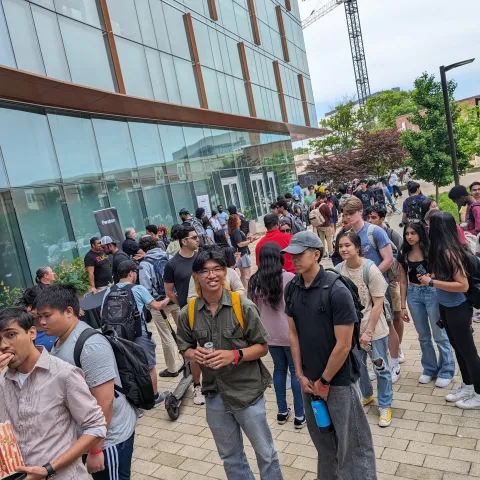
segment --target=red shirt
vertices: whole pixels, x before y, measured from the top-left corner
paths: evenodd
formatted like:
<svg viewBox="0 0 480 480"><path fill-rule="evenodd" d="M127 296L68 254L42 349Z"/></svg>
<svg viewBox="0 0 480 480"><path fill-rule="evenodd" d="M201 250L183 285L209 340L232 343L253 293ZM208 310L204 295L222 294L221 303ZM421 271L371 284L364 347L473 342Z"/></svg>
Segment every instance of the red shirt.
<svg viewBox="0 0 480 480"><path fill-rule="evenodd" d="M279 245L282 249L288 246L292 237L292 235L280 232L279 230L275 229L274 230L268 231L264 237L257 243L255 250L256 257L256 261L257 267L259 264L259 255L262 245L268 242L273 242ZM295 273L295 271L292 263L291 254L285 253L284 256L284 269L289 272Z"/></svg>

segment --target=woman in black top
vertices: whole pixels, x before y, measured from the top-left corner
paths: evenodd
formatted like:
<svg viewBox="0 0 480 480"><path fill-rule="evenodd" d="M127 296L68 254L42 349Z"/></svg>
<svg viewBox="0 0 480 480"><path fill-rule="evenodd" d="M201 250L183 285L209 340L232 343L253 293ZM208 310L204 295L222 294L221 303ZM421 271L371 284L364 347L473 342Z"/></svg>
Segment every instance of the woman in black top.
<svg viewBox="0 0 480 480"><path fill-rule="evenodd" d="M401 316L406 323L410 322L407 310L407 303L418 335L421 349L421 360L423 372L419 379L419 383L426 384L436 377L435 386L443 388L449 385L455 372L455 366L452 349L445 330L436 325L440 318L439 306L435 288L422 285L417 276L424 275L429 271L428 259L430 243L427 231L423 223L417 222L411 222L405 227L402 246L398 258L398 262L401 268L400 280L401 294ZM432 334L439 351L439 358L437 359L432 340Z"/></svg>
<svg viewBox="0 0 480 480"><path fill-rule="evenodd" d="M219 230L214 232L214 238L217 248L221 250L224 255L226 263L228 268L235 268L237 261L235 253L235 249L229 245L225 230Z"/></svg>
<svg viewBox="0 0 480 480"><path fill-rule="evenodd" d="M242 283L247 290L248 284L251 274L250 250L247 246L255 240L252 236L248 238L240 229L241 220L239 216L235 214L231 214L228 220L228 231L231 243L236 252L240 252L241 256L240 260L237 262L236 266L240 271L240 276Z"/></svg>

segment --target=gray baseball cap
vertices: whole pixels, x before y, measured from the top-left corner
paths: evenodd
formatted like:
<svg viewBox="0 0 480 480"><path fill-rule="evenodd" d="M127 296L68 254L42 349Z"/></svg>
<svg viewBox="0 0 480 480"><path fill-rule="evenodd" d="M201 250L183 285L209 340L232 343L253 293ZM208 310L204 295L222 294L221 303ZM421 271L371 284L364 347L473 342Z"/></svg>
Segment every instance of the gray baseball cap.
<svg viewBox="0 0 480 480"><path fill-rule="evenodd" d="M103 236L101 239L101 245L103 245L112 244L112 243L116 245L118 242L118 241L109 236Z"/></svg>
<svg viewBox="0 0 480 480"><path fill-rule="evenodd" d="M289 246L282 250L283 253L299 254L303 252L308 248L319 249L323 249L323 243L317 235L312 232L308 231L303 231L295 234L292 238L290 242Z"/></svg>

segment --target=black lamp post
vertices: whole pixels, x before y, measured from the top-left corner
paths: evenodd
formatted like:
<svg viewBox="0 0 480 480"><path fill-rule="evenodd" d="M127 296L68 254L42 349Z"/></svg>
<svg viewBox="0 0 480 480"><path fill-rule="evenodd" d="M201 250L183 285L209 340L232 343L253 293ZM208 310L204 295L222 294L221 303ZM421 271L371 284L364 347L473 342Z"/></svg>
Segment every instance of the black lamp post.
<svg viewBox="0 0 480 480"><path fill-rule="evenodd" d="M474 58L446 66L440 66L440 72L442 89L443 93L446 116L448 133L450 146L450 150L452 162L452 167L455 185L460 185L460 180L458 170L458 166L453 131L453 127L451 114L449 100L446 76L446 72L453 69L474 62Z"/></svg>

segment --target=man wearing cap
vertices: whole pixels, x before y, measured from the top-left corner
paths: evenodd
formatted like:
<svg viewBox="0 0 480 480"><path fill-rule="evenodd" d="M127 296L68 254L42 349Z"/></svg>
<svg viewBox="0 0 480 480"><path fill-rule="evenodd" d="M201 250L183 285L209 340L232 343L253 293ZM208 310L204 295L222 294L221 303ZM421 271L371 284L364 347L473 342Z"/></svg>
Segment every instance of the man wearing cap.
<svg viewBox="0 0 480 480"><path fill-rule="evenodd" d="M452 200L460 207L467 206L465 219L467 225L462 224L464 230L476 236L480 233L480 201L476 200L471 194L469 194L465 186L461 185L457 185L451 189L448 195L451 200Z"/></svg>
<svg viewBox="0 0 480 480"><path fill-rule="evenodd" d="M195 230L199 238L199 246L203 246L208 244L206 232L201 222L197 217L193 218L190 212L186 209L182 208L179 213L179 215L182 220L182 225L185 227L194 227ZM197 209L197 213L198 211L204 209ZM201 215L201 213L198 214Z"/></svg>
<svg viewBox="0 0 480 480"><path fill-rule="evenodd" d="M310 435L318 453L318 470L317 477L326 480L362 478L362 480L377 480L373 442L369 425L361 404L358 384L359 366L351 350L354 325L358 320L351 293L334 272L326 272L320 264L323 253L323 243L313 232L304 231L294 235L289 246L282 251L292 255L292 262L297 274L285 289L286 312L289 318L289 334L291 350L297 376L303 391L306 419ZM312 394L326 401L334 432L322 433L317 425L311 404Z"/></svg>
<svg viewBox="0 0 480 480"><path fill-rule="evenodd" d="M100 241L104 252L109 255L112 255L111 261L113 278L114 283L119 283L118 267L122 262L126 260L130 260L129 256L124 252L117 247L118 241L109 236L103 236Z"/></svg>

